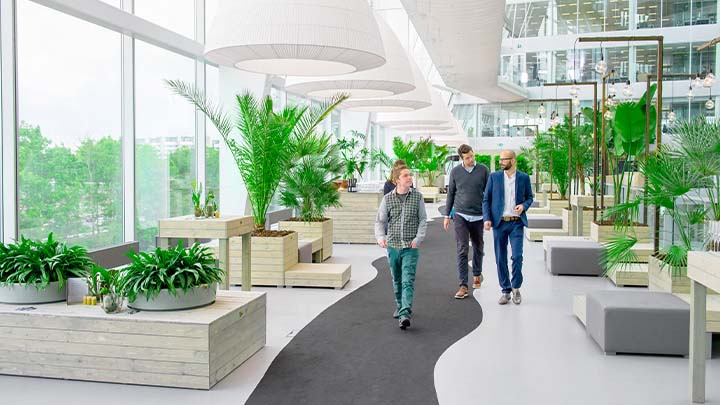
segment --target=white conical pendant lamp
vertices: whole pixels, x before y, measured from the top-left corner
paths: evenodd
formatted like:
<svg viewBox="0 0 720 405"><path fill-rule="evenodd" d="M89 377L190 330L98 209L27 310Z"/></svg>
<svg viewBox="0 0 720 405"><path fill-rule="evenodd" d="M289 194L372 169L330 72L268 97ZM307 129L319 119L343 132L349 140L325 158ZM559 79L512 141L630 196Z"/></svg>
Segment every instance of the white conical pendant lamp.
<svg viewBox="0 0 720 405"><path fill-rule="evenodd" d="M415 111L403 112L378 113L375 122L386 127L392 127L412 125L441 125L446 124L455 120L445 106L439 93L435 90L429 88L425 85L426 90L430 95L432 102L429 106Z"/></svg>
<svg viewBox="0 0 720 405"><path fill-rule="evenodd" d="M353 99L383 97L406 93L416 88L407 55L395 34L382 17L375 13L375 17L378 23L387 61L384 65L374 69L343 75L324 77L288 77L285 87L286 91L311 97L329 97L337 93L346 93Z"/></svg>
<svg viewBox="0 0 720 405"><path fill-rule="evenodd" d="M342 109L353 111L368 112L396 112L400 113L422 109L432 105L432 100L430 94L428 85L415 61L410 58L408 59L412 74L413 81L415 85L415 89L409 92L392 96L380 98L356 99L347 100L341 106Z"/></svg>
<svg viewBox="0 0 720 405"><path fill-rule="evenodd" d="M367 0L221 0L215 19L211 23L206 42L205 55L207 59L220 65L236 67L243 70L276 75L321 76L343 74L375 68L385 63L385 54L377 23Z"/></svg>
<svg viewBox="0 0 720 405"><path fill-rule="evenodd" d="M443 131L453 129L451 125L447 124L435 125L417 124L415 125L408 125L394 126L393 129L400 131L405 131L409 132L416 131Z"/></svg>

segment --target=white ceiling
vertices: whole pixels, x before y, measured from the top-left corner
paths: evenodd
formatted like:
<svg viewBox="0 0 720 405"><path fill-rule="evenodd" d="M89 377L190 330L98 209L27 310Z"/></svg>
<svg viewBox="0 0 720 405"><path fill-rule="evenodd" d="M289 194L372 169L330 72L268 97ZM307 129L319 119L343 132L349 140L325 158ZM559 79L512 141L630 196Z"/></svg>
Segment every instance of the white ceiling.
<svg viewBox="0 0 720 405"><path fill-rule="evenodd" d="M446 85L459 91L493 102L505 102L524 100L525 95L509 86L499 87L498 82L500 59L500 52L505 14L505 0L400 0L412 22Z"/></svg>

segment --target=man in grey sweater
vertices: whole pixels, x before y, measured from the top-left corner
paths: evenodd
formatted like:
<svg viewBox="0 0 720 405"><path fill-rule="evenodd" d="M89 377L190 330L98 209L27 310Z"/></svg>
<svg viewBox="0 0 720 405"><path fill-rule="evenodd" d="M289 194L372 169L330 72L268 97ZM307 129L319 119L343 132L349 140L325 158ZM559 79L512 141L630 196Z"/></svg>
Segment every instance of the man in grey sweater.
<svg viewBox="0 0 720 405"><path fill-rule="evenodd" d="M457 251L457 267L459 279L459 289L454 297L459 300L468 297L468 262L469 242L472 241L473 253L472 267L473 279L473 288L479 288L483 280L482 271L482 262L484 254L483 227L483 213L482 209L483 195L489 175L489 169L484 164L476 164L474 152L470 146L463 144L457 150L463 163L450 171L446 208L446 216L444 222L444 230L448 231L451 218L451 213L454 209L453 219L454 223Z"/></svg>

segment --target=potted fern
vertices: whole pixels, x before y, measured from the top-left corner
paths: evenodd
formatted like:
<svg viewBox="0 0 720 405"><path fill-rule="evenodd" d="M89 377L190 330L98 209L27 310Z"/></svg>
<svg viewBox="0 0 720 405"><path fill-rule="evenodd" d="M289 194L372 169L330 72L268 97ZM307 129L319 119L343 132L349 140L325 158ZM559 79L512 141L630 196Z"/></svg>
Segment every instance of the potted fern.
<svg viewBox="0 0 720 405"><path fill-rule="evenodd" d="M178 246L166 249L158 248L153 252L141 252L130 255L131 263L121 271L117 281L118 288L128 299L128 307L140 310L177 310L195 308L211 304L215 301L217 286L222 280L223 271L216 266L216 260L209 248L196 244L188 248L183 248L181 242Z"/></svg>
<svg viewBox="0 0 720 405"><path fill-rule="evenodd" d="M332 256L333 231L333 219L325 217L325 212L328 207L340 207L340 195L333 182L338 179L343 167L339 157L339 151L340 145L332 142L331 136L326 134L318 135L313 134L299 140L296 150L296 154L291 167L284 176L280 194L280 200L283 205L294 210L298 213L297 217L284 221L279 222L279 228L283 230L292 230L297 232L300 239L307 240L321 238L322 242L322 261Z"/></svg>
<svg viewBox="0 0 720 405"><path fill-rule="evenodd" d="M252 235L251 250L255 252L265 252L265 256L256 253L251 256L251 268L262 269L258 277L252 276L253 284L284 285L284 272L297 263L298 236L294 231L271 231L265 229L265 220L268 209L284 175L290 168L299 141L312 134L321 122L328 117L332 110L347 99L347 95L339 94L312 107L288 105L279 112L274 112L272 99L268 96L259 102L248 92L237 96L236 116L232 119L205 97L203 93L192 85L179 81L165 81L171 90L183 97L204 113L216 127L235 160L248 193L255 225L255 230ZM239 137L230 136L233 128L237 128Z"/></svg>
<svg viewBox="0 0 720 405"><path fill-rule="evenodd" d="M85 248L80 246L69 246L54 239L51 232L46 241L37 241L21 237L19 242L8 244L0 243L0 302L15 304L35 304L65 301L67 296L66 282L69 277L86 277L89 273L92 263Z"/></svg>

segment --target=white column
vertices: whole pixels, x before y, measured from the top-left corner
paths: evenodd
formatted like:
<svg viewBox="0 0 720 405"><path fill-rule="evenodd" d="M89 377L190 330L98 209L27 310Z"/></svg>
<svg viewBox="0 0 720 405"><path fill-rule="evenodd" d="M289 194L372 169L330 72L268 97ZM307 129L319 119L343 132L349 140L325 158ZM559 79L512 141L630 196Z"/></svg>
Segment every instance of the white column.
<svg viewBox="0 0 720 405"><path fill-rule="evenodd" d="M2 210L0 221L2 228L1 240L6 242L16 239L18 235L18 227L17 208L18 202L17 183L18 179L17 166L17 132L18 118L17 99L16 22L16 0L2 0L0 4L0 53L2 82L1 119L2 125L0 134L2 141L1 170L0 177L2 185L2 189L0 193Z"/></svg>
<svg viewBox="0 0 720 405"><path fill-rule="evenodd" d="M134 62L134 38L123 34L121 38L121 132L123 179L123 197L124 241L135 241L135 102L134 83L135 79ZM122 0L122 10L132 13L134 8L134 0Z"/></svg>

